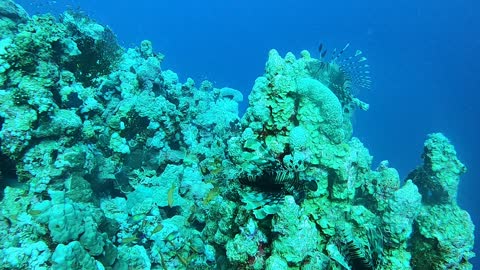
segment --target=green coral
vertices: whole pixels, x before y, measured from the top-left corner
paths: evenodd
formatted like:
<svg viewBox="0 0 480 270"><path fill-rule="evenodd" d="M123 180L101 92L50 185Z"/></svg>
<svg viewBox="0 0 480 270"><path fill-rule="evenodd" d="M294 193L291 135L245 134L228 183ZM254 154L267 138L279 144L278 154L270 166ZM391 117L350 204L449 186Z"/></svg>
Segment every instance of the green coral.
<svg viewBox="0 0 480 270"><path fill-rule="evenodd" d="M87 252L78 241L74 241L67 244L68 245L59 244L56 248L52 256L52 269L56 270L67 269L97 269L97 263L94 258L87 253Z"/></svg>
<svg viewBox="0 0 480 270"><path fill-rule="evenodd" d="M473 269L468 260L475 256L472 251L474 240L474 227L471 221L469 214L455 205L436 205L434 206L424 206L416 220L415 231L411 241L412 265L416 269L443 269L447 268L460 269Z"/></svg>
<svg viewBox="0 0 480 270"><path fill-rule="evenodd" d="M300 106L298 121L307 128L314 127L318 129L334 143L338 143L343 141L345 136L342 131L343 119L343 114L342 107L338 99L332 91L326 86L317 80L309 78L304 78L297 80L297 93L303 97ZM316 130L308 130L312 133L316 133ZM313 103L306 102L305 98Z"/></svg>
<svg viewBox="0 0 480 270"><path fill-rule="evenodd" d="M0 206L0 234L3 268L73 269L86 268L125 269L129 267L171 269L352 269L358 266L369 269L441 269L448 268L471 269L473 227L469 215L458 207L456 201L460 174L466 172L453 147L443 135L433 133L425 143L424 164L416 169L403 184L396 170L383 161L372 171L372 156L359 139L352 136L351 109L369 107L351 94L350 81L336 63L313 58L306 50L298 58L291 52L282 57L275 49L270 51L264 74L257 79L249 98L250 107L241 119L237 112L242 93L227 87L217 88L206 80L198 85L190 77L182 83L175 72L162 69L163 55L155 53L151 42L144 40L138 48L122 49L109 29L80 14L66 13L57 20L47 15L29 17L10 0L0 0L0 135L2 152L12 159L0 169L16 171L19 187L6 187Z"/></svg>
<svg viewBox="0 0 480 270"><path fill-rule="evenodd" d="M424 152L422 156L424 160L423 166L419 167L408 176L419 188L425 202L430 203L456 203L459 181L462 174L466 172L466 166L458 160L454 147L444 135L440 133L429 134L428 140L424 143Z"/></svg>
<svg viewBox="0 0 480 270"><path fill-rule="evenodd" d="M447 267L458 269L472 269L472 265L467 261L475 255L472 251L474 240L474 226L468 213L457 206L457 194L460 175L466 172L466 167L458 160L454 147L442 133L430 134L425 143L423 156L424 164L408 175L418 187L419 191L422 195L423 204L415 221L413 235L411 239L412 264L419 269L443 269Z"/></svg>
<svg viewBox="0 0 480 270"><path fill-rule="evenodd" d="M303 215L299 207L291 196L287 196L285 199L284 205L272 221L272 231L278 233L279 237L272 244L273 250L272 254L277 255L282 258L287 262L292 265L300 266L311 258L318 256L317 246L322 239L318 233L315 223L309 220L307 216Z"/></svg>

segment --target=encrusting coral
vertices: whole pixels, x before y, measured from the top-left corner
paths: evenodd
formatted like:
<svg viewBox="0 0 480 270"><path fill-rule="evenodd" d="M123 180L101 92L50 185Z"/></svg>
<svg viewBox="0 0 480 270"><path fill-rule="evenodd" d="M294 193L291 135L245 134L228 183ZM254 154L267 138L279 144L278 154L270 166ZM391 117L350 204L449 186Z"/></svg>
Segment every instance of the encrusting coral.
<svg viewBox="0 0 480 270"><path fill-rule="evenodd" d="M245 116L239 117L238 106L243 99L242 92L228 87L217 88L208 80L197 85L190 77L183 83L175 72L161 69L164 56L154 52L151 41L143 41L138 48L120 48L109 29L80 14L68 12L56 19L49 15L30 16L11 0L0 0L0 162L0 177L5 186L0 204L0 269L446 269L472 269L473 225L469 215L456 204L459 178L466 170L449 141L440 133L430 135L425 144L424 162L402 182L396 170L385 161L372 171L372 157L359 139L352 136L351 113L356 108L367 109L368 105L355 97L353 89L367 87L370 83L365 59L358 50L353 57L363 72L352 74L353 65L339 60L347 47L327 59L321 46L319 59L302 50L298 58L291 52L282 57L275 49L270 51L264 74L255 80Z"/></svg>

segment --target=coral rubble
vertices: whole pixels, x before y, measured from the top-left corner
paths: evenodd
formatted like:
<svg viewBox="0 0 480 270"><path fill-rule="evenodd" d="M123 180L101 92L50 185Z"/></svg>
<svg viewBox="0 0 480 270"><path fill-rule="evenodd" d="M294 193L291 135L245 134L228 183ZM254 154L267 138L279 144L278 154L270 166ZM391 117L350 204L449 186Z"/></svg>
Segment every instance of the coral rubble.
<svg viewBox="0 0 480 270"><path fill-rule="evenodd" d="M359 139L352 136L351 112L355 108L365 109L369 106L352 95L349 77L336 63L314 58L305 50L297 57L289 52L284 58L275 50L270 51L264 74L256 79L245 116L239 117L238 106L243 99L242 92L227 87L217 88L207 80L197 85L190 77L183 83L173 71L161 69L163 55L154 52L151 42L143 41L138 48L125 49L119 46L111 30L80 14L68 12L57 19L49 15L30 16L11 0L0 0L0 180L5 183L0 204L0 269L472 269L473 227L470 216L456 204L459 176L466 171L449 140L439 133L430 135L425 144L424 164L413 170L405 181L400 181L398 172L385 161L372 171L372 158Z"/></svg>

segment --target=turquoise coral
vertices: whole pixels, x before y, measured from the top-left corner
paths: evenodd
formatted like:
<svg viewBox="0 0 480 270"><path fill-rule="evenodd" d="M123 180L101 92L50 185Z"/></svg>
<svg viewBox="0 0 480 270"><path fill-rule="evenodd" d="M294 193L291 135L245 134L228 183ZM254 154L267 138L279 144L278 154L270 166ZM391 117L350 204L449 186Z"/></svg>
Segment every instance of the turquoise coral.
<svg viewBox="0 0 480 270"><path fill-rule="evenodd" d="M350 92L350 84L336 64L313 58L306 50L298 58L291 52L282 57L275 49L269 52L264 74L255 80L246 114L240 118L238 107L243 98L242 92L228 87L217 88L208 80L198 84L189 77L183 82L175 72L162 69L163 55L155 53L151 41L144 40L137 48L124 49L119 46L110 30L79 14L66 13L59 20L47 15L29 16L10 0L0 0L0 139L2 153L8 161L0 166L0 172L14 171L17 178L7 183L0 205L1 269L82 269L147 269L355 269L359 265L365 269L471 269L474 228L469 215L457 205L459 178L466 170L447 138L439 133L430 135L425 143L424 162L402 182L396 170L383 161L372 171L372 156L359 139L352 136L352 107L368 108Z"/></svg>
<svg viewBox="0 0 480 270"><path fill-rule="evenodd" d="M424 145L424 154L423 152L424 165L412 172L409 176L419 188L422 195L423 201L431 203L456 203L457 194L460 175L466 172L466 166L459 161L456 155L456 151L447 138L441 133L430 134Z"/></svg>

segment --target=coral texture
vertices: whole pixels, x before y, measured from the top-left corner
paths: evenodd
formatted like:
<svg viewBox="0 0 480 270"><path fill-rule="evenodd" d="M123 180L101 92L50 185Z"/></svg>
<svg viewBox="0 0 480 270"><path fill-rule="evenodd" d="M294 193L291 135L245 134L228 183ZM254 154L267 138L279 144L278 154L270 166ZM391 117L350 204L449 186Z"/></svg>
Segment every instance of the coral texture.
<svg viewBox="0 0 480 270"><path fill-rule="evenodd" d="M0 206L0 269L472 269L473 227L469 214L456 204L460 176L466 171L447 138L439 133L431 134L425 143L424 162L402 182L397 171L384 161L372 170L372 156L359 139L352 136L351 112L356 108L367 109L369 105L355 98L351 90L355 82L367 87L370 79L349 77L337 62L314 58L305 50L297 57L289 52L283 58L275 49L269 52L264 74L257 78L248 99L249 107L242 117L238 109L244 95L234 88L214 86L209 80L197 83L190 78L182 79L173 71L162 69L163 55L155 52L151 41L142 41L137 48L121 48L111 30L78 13L67 12L57 19L49 15L30 16L11 0L0 0L0 180L3 185Z"/></svg>

